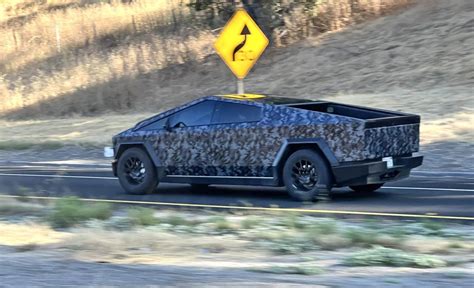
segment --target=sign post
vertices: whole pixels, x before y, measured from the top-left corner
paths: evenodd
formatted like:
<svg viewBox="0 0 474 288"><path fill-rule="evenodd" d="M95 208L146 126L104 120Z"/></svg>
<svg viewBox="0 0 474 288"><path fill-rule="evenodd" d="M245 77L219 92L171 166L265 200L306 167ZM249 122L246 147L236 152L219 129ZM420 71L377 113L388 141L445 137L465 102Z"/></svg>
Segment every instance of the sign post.
<svg viewBox="0 0 474 288"><path fill-rule="evenodd" d="M227 23L214 44L214 47L218 54L237 78L237 94L244 94L244 84L243 80L257 61L270 42L268 39L246 10L239 8Z"/></svg>

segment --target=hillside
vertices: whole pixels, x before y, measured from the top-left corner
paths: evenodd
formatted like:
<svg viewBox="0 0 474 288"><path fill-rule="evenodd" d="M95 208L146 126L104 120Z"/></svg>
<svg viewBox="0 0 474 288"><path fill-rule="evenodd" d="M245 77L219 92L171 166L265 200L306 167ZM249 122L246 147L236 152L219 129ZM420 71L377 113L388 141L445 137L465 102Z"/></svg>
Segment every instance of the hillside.
<svg viewBox="0 0 474 288"><path fill-rule="evenodd" d="M89 115L112 111L128 112L161 109L200 95L204 93L219 93L232 90L234 84L232 76L214 54L212 45L222 26L229 16L223 5L229 1L216 0L214 6L205 10L194 11L188 4L197 2L189 0L140 0L128 1L106 0L2 0L0 7L0 115L27 118L76 114ZM281 55L294 55L299 48L286 46L305 38L314 37L391 13L407 6L412 0L354 0L306 1L304 5L286 1L262 0L257 3L264 3L259 12L265 30L273 29L271 48L248 81L256 81L255 76L274 75L273 81L279 81L280 72L287 74L294 71L273 71L273 64L281 64L285 62L274 63L272 59ZM258 91L273 90L265 85L259 85ZM267 21L269 14L278 21ZM316 92L325 90L313 87Z"/></svg>

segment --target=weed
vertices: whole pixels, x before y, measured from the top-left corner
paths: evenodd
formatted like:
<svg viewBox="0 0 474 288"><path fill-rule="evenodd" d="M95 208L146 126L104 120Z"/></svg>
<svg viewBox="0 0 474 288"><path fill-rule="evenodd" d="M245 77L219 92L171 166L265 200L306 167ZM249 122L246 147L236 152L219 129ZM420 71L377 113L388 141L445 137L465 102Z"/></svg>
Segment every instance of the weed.
<svg viewBox="0 0 474 288"><path fill-rule="evenodd" d="M440 232L443 228L444 230L445 226L443 223L435 221L424 221L423 223L422 221L422 226L427 229L431 230L435 232Z"/></svg>
<svg viewBox="0 0 474 288"><path fill-rule="evenodd" d="M377 235L374 231L363 229L362 228L358 229L353 228L345 232L345 237L346 237L350 240L352 244L365 247L369 247L374 244L376 243Z"/></svg>
<svg viewBox="0 0 474 288"><path fill-rule="evenodd" d="M246 229L246 230L255 228L258 224L262 222L262 219L258 217L254 216L248 216L240 222L240 224L241 228Z"/></svg>
<svg viewBox="0 0 474 288"><path fill-rule="evenodd" d="M282 225L289 228L296 229L303 229L308 226L307 225L305 222L301 221L301 217L297 214L296 213L292 213L282 219Z"/></svg>
<svg viewBox="0 0 474 288"><path fill-rule="evenodd" d="M70 197L66 198L63 198L56 201L55 206L48 219L54 228L66 228L90 219L95 219L104 220L110 218L112 214L112 206L107 203L85 203L74 197Z"/></svg>
<svg viewBox="0 0 474 288"><path fill-rule="evenodd" d="M154 225L158 223L158 219L154 217L155 211L155 210L150 208L142 207L135 207L127 210L127 214L128 218L133 225L144 226L149 226Z"/></svg>
<svg viewBox="0 0 474 288"><path fill-rule="evenodd" d="M215 226L215 230L219 232L229 232L233 230L235 230L234 229L233 225L224 217L222 216L218 216L211 219Z"/></svg>
<svg viewBox="0 0 474 288"><path fill-rule="evenodd" d="M382 266L405 267L428 268L432 268L443 267L447 265L447 263L437 257L429 255L414 254L410 254L400 250L382 247L376 247L371 249L366 250L355 253L345 259L345 264L351 266Z"/></svg>
<svg viewBox="0 0 474 288"><path fill-rule="evenodd" d="M186 219L186 218L183 217L178 215L170 215L159 219L159 221L160 223L169 224L173 226L186 226L191 225L195 222Z"/></svg>

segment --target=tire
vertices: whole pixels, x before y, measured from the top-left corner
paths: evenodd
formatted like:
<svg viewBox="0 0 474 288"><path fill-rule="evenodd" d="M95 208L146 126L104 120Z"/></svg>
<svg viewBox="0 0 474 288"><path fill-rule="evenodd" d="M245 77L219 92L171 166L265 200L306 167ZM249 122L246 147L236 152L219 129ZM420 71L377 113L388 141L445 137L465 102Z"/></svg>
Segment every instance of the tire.
<svg viewBox="0 0 474 288"><path fill-rule="evenodd" d="M286 161L283 170L283 181L290 196L294 199L300 201L312 201L319 195L329 193L332 187L332 174L325 158L324 158L318 153L309 149L296 150Z"/></svg>
<svg viewBox="0 0 474 288"><path fill-rule="evenodd" d="M369 184L365 185L349 186L354 192L361 193L371 193L382 187L384 184L385 183L381 183L377 184Z"/></svg>
<svg viewBox="0 0 474 288"><path fill-rule="evenodd" d="M118 161L117 168L117 174L121 185L126 192L130 194L139 195L149 194L153 192L158 184L158 180L155 167L147 153L143 149L134 147L126 150L123 152Z"/></svg>

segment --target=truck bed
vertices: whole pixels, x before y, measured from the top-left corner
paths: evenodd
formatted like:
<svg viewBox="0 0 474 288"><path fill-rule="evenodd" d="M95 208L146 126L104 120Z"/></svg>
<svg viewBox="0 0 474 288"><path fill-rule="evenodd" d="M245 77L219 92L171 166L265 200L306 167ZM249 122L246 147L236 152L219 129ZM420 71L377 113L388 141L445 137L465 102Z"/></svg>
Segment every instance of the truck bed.
<svg viewBox="0 0 474 288"><path fill-rule="evenodd" d="M364 149L361 151L364 159L378 159L389 156L403 156L410 155L414 152L418 152L419 148L419 132L420 116L403 113L336 103L323 101L314 101L316 102L292 104L288 105L290 107L325 113L362 120L364 124L363 128L364 134L362 140Z"/></svg>
<svg viewBox="0 0 474 288"><path fill-rule="evenodd" d="M308 110L349 117L357 119L364 120L365 124L365 128L372 128L392 126L408 124L420 124L420 117L416 115L398 112L356 106L324 101L317 101L317 102L293 104L287 106L291 107Z"/></svg>

